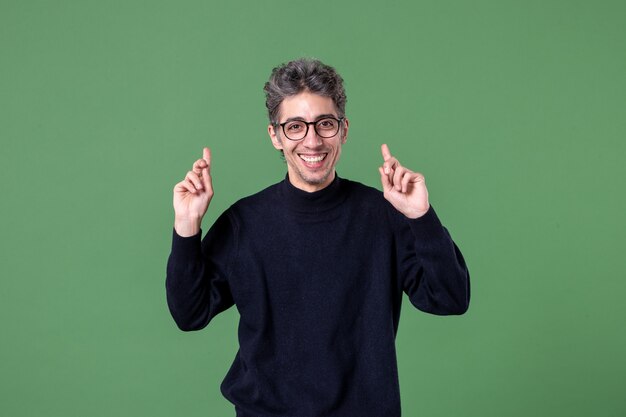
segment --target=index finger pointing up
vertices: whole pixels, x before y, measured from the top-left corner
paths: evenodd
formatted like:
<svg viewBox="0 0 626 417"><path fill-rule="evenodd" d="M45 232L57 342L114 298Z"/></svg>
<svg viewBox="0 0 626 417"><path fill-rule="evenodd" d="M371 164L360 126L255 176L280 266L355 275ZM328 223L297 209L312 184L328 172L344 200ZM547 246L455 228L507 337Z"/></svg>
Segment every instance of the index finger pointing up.
<svg viewBox="0 0 626 417"><path fill-rule="evenodd" d="M388 147L387 144L382 144L381 148L382 154L384 161L385 161L389 160L392 156Z"/></svg>
<svg viewBox="0 0 626 417"><path fill-rule="evenodd" d="M209 167L210 167L211 163L211 152L209 148L208 147L204 147L203 150L203 158L206 162Z"/></svg>

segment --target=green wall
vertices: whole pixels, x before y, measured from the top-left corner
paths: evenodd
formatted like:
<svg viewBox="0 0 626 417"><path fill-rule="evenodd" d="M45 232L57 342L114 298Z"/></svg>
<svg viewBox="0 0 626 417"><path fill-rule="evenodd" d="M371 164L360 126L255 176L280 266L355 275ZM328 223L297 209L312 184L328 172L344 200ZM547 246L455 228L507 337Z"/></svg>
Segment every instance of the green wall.
<svg viewBox="0 0 626 417"><path fill-rule="evenodd" d="M177 330L165 304L164 277L172 224L171 191L206 145L213 149L215 197L204 229L232 202L283 178L285 167L268 140L262 87L273 66L299 56L315 56L337 67L346 80L351 131L338 168L339 175L378 186L379 144L385 141L404 164L426 174L432 203L464 253L472 274L473 304L465 317L429 317L405 303L397 341L404 416L626 416L626 384L624 170L626 115L626 4L622 1L417 1L361 2L323 1L175 2L153 1L0 1L0 325L0 416L234 416L218 387L237 350L235 308L219 316L205 330L188 335Z"/></svg>

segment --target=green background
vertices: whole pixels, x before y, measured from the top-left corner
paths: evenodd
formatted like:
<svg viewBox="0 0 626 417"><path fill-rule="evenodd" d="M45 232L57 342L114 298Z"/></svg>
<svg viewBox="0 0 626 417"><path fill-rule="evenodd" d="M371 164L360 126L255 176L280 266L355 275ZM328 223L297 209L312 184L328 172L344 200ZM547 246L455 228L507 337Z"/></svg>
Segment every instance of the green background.
<svg viewBox="0 0 626 417"><path fill-rule="evenodd" d="M351 131L338 168L339 175L379 187L380 144L386 142L403 164L426 175L433 204L465 255L472 274L473 302L466 316L442 318L420 313L405 302L397 342L404 416L626 416L626 370L624 214L626 99L626 4L622 1L392 1L388 2L296 1L173 2L155 1L0 1L0 274L0 416L231 416L235 413L218 388L236 353L236 309L218 316L203 332L181 333L168 315L163 281L173 219L171 191L206 145L213 149L215 197L204 227L235 200L282 179L286 169L268 140L262 87L274 65L301 56L314 56L336 67L346 80Z"/></svg>

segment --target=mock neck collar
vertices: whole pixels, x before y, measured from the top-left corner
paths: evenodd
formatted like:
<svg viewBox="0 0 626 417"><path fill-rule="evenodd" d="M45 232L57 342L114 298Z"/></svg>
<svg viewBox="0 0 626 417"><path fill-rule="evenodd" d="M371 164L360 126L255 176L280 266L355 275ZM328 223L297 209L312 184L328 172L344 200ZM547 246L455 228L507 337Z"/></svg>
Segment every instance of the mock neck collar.
<svg viewBox="0 0 626 417"><path fill-rule="evenodd" d="M346 194L343 190L344 181L335 173L335 177L331 183L326 187L320 190L312 192L308 192L295 187L289 180L288 174L280 184L279 189L280 194L283 199L285 204L291 209L301 212L306 212L311 213L329 210L339 205L345 200Z"/></svg>

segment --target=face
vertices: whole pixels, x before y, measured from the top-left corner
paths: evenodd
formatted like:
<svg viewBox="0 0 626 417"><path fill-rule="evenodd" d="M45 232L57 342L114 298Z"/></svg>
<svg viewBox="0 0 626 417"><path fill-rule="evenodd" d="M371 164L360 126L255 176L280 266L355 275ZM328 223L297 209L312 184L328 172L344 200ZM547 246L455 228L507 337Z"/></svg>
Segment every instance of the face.
<svg viewBox="0 0 626 417"><path fill-rule="evenodd" d="M308 192L318 191L329 185L335 177L335 167L340 157L342 145L347 141L348 122L346 118L335 136L330 138L321 138L310 124L307 135L299 141L293 141L285 137L282 129L279 125L276 129L271 125L267 128L275 149L283 151L288 168L289 181L296 187ZM331 116L338 119L338 115L334 103L331 98L305 91L297 95L285 98L279 107L280 123L292 120L300 120L308 122L313 122L325 117Z"/></svg>

